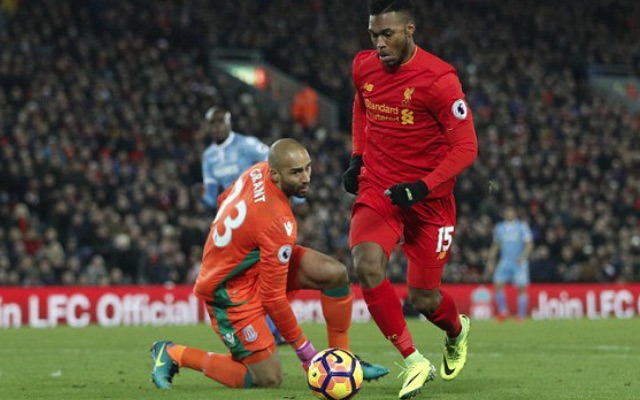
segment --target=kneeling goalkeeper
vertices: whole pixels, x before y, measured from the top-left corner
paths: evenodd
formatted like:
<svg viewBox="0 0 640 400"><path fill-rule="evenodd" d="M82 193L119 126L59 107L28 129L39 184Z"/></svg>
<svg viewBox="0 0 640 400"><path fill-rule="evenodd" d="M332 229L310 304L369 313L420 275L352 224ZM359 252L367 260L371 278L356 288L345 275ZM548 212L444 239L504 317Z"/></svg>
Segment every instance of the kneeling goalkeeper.
<svg viewBox="0 0 640 400"><path fill-rule="evenodd" d="M351 321L352 298L345 266L327 255L296 244L297 226L289 201L290 196L305 198L309 188L311 171L311 160L306 149L294 139L280 139L270 147L268 162L260 162L247 169L219 198L220 205L205 244L202 268L194 288L195 294L206 303L213 328L231 354L212 353L163 340L155 342L151 348L153 366L152 380L158 389L171 389L174 375L182 367L197 370L228 387L237 388L266 387L278 387L282 380L282 370L274 339L267 324L266 315L270 315L281 334L294 349L304 369L316 353L316 349L300 328L289 303L289 298L299 289L311 289L322 290L321 303L327 326L329 346L349 349L348 329ZM377 379L389 373L388 369L361 360L365 380Z"/></svg>

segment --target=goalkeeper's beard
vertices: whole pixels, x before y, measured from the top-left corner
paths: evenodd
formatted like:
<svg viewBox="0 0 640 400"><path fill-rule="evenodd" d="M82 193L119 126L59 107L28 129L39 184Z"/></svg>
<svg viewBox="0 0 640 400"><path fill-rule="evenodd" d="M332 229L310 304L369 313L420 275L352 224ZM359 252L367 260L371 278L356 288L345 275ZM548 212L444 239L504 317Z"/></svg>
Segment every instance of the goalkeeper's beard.
<svg viewBox="0 0 640 400"><path fill-rule="evenodd" d="M307 184L305 185L283 185L282 189L285 194L289 197L304 198L306 198L308 191L309 185Z"/></svg>

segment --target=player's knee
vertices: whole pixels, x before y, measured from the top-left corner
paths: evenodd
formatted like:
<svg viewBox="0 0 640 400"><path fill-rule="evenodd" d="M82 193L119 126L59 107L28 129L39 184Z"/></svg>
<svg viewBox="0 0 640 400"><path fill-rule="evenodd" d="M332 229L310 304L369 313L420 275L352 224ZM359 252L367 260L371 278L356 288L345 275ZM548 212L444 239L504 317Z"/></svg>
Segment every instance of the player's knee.
<svg viewBox="0 0 640 400"><path fill-rule="evenodd" d="M366 288L371 288L377 286L383 282L385 278L385 274L383 269L381 270L378 265L371 263L358 263L354 268L355 274L359 282Z"/></svg>
<svg viewBox="0 0 640 400"><path fill-rule="evenodd" d="M281 386L282 382L282 374L278 371L272 371L268 372L265 372L254 378L254 385L258 387L267 388L277 388Z"/></svg>
<svg viewBox="0 0 640 400"><path fill-rule="evenodd" d="M269 377L269 378L266 382L266 383L265 387L272 388L277 388L281 386L282 382L282 376L277 375L279 376L275 376Z"/></svg>
<svg viewBox="0 0 640 400"><path fill-rule="evenodd" d="M334 261L330 263L326 263L327 275L327 281L324 286L325 288L329 289L333 289L341 287L349 284L349 279L347 270L345 265L337 261Z"/></svg>
<svg viewBox="0 0 640 400"><path fill-rule="evenodd" d="M336 261L333 264L331 269L330 280L329 288L332 289L341 287L349 284L349 278L346 266L343 264Z"/></svg>
<svg viewBox="0 0 640 400"><path fill-rule="evenodd" d="M315 283L324 289L335 289L349 284L349 279L347 269L345 265L334 259L330 259L323 262L319 267L323 272L322 274L317 276L316 279L321 281Z"/></svg>
<svg viewBox="0 0 640 400"><path fill-rule="evenodd" d="M385 273L385 262L379 255L365 252L354 253L354 272L360 283L366 288L374 287L382 283L386 276Z"/></svg>

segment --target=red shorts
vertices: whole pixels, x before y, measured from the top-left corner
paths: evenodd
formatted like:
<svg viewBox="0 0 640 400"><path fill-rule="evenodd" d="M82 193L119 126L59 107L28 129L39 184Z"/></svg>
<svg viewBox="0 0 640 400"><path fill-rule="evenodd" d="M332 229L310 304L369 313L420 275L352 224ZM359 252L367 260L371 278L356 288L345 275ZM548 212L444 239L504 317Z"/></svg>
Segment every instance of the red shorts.
<svg viewBox="0 0 640 400"><path fill-rule="evenodd" d="M407 282L410 286L425 289L435 289L440 286L443 267L448 260L453 240L456 217L455 199L453 195L421 202L407 209L391 205L389 197L384 196L384 189L360 179L358 197L353 208L349 240L351 248L360 243L371 242L381 245L388 258L395 246L403 237L402 248L408 260Z"/></svg>
<svg viewBox="0 0 640 400"><path fill-rule="evenodd" d="M271 356L275 351L274 339L266 320L266 316L259 303L260 299L256 296L252 296L244 303L236 306L222 307L207 305L212 327L230 351L235 359L248 364L259 362ZM307 250L304 246L295 246L292 254L288 276L287 289L288 295L291 299L299 288L297 273L300 261ZM235 284L243 285L240 280L232 280L227 283L227 289L231 290Z"/></svg>

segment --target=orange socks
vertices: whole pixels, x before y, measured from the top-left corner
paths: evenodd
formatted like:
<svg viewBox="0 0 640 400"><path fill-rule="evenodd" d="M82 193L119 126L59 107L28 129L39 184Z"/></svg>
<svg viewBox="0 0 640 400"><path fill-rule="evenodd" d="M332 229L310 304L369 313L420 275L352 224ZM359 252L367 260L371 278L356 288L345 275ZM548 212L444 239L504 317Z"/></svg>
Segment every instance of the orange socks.
<svg viewBox="0 0 640 400"><path fill-rule="evenodd" d="M184 353L187 348L185 347L187 346L172 344L174 345L169 345L165 348L168 354L171 358L173 360L179 364L179 366L183 366L183 363L181 361Z"/></svg>
<svg viewBox="0 0 640 400"><path fill-rule="evenodd" d="M209 355L203 370L205 375L219 382L228 387L235 388L251 388L252 384L252 380L251 375L245 365L232 359L231 355L227 354L222 354L208 353Z"/></svg>
<svg viewBox="0 0 640 400"><path fill-rule="evenodd" d="M338 347L349 351L349 341L348 330L351 323L353 300L354 299L347 286L346 292L339 293L342 297L336 297L332 296L336 290L332 291L323 291L321 295L321 302L323 314L326 323L329 347Z"/></svg>
<svg viewBox="0 0 640 400"><path fill-rule="evenodd" d="M172 359L178 363L180 367L184 367L203 372L208 377L228 387L235 388L250 388L252 384L251 376L245 365L232 359L231 355L213 353L180 345L167 346L167 352Z"/></svg>

